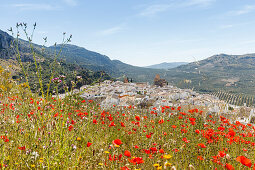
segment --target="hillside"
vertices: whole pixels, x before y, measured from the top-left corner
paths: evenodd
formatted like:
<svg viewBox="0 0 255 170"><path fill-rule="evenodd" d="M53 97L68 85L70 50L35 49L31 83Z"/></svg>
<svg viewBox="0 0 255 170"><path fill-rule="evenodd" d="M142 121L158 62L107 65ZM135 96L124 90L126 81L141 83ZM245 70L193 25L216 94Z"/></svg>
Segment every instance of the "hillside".
<svg viewBox="0 0 255 170"><path fill-rule="evenodd" d="M122 80L124 75L131 78L136 82L143 81L153 82L155 75L158 74L169 82L181 88L189 88L204 93L211 93L219 91L225 91L231 93L243 93L247 95L255 95L255 86L253 82L255 70L255 54L237 55L231 55L223 54L215 55L200 61L178 66L178 67L166 70L164 69L155 69L132 66L117 60L112 60L107 56L73 45L66 45L64 49L62 58L66 61L72 63L76 63L84 67L95 71L104 70L112 76L118 79ZM53 50L53 47L48 48ZM56 47L60 49L60 46Z"/></svg>
<svg viewBox="0 0 255 170"><path fill-rule="evenodd" d="M243 93L253 95L255 95L255 86L254 82L255 70L255 54L235 55L219 54L197 62L190 63L186 65L180 66L174 69L171 69L169 73L175 76L175 80L172 79L166 76L169 81L173 81L177 84L179 80L179 86L182 87L186 86L193 87L197 90L201 92L211 92L215 91L222 90L232 93ZM191 83L180 83L180 81L185 79L190 81L191 79Z"/></svg>
<svg viewBox="0 0 255 170"><path fill-rule="evenodd" d="M152 83L156 74L160 74L161 77L180 88L189 88L204 93L211 93L219 91L224 91L237 94L241 93L252 96L255 95L255 86L254 82L255 70L255 54L235 55L219 54L200 61L191 63L167 70L161 69L155 69L133 66L122 62L118 60L112 60L107 56L85 49L85 48L67 44L62 50L62 54L58 60L59 66L56 70L56 74L67 74L72 75L78 70L78 74L82 73L87 76L95 74L94 72L104 71L109 79L109 75L118 80L123 80L123 77L131 78L135 82L148 82ZM62 47L59 45L55 46L45 47L45 52L41 53L41 46L35 44L36 58L47 69L44 69L47 75L53 60L55 50L59 51ZM6 61L0 63L12 63L16 58L14 53L10 48L6 48L13 38L6 33L1 31L0 34L0 59L5 60ZM21 58L22 60L34 75L33 68L33 57L26 41L20 41L20 45L19 48L22 54ZM93 79L89 77L88 82Z"/></svg>
<svg viewBox="0 0 255 170"><path fill-rule="evenodd" d="M57 77L61 75L66 76L65 83L60 88L60 92L64 92L63 86L66 85L71 88L71 81L76 80L76 76L82 76L83 80L78 83L77 86L81 86L85 84L89 84L97 80L101 77L102 80L107 79L112 79L107 73L100 71L96 71L94 72L80 65L73 63L69 63L65 61L60 59L55 62L54 59L54 53L49 51L43 52L42 50L42 46L33 43L35 53L35 57L39 67L42 69L42 77L45 90L46 86L53 73L53 77ZM16 56L17 52L15 48L11 48L15 39L11 36L5 32L0 31L0 65L4 68L8 68L11 72L14 79L23 79L20 81L24 81L24 75ZM34 58L32 54L31 50L29 46L29 42L23 40L19 40L19 44L18 46L22 63L25 69L28 74L30 85L32 90L35 90L39 88L37 73L34 62Z"/></svg>
<svg viewBox="0 0 255 170"><path fill-rule="evenodd" d="M164 70L156 69L152 69L134 66L124 63L118 60L112 60L108 57L104 55L100 54L96 52L90 51L84 48L73 45L68 44L67 43L62 50L62 57L60 57L68 63L74 63L79 65L85 68L90 69L94 71L98 71L103 70L108 73L115 78L122 80L124 76L126 76L133 79L133 80L137 82L142 81L147 81L152 82L156 74L162 74L166 71ZM52 46L48 48L46 48L50 53L54 51L55 49L60 50L62 46L58 45L56 47Z"/></svg>
<svg viewBox="0 0 255 170"><path fill-rule="evenodd" d="M188 62L173 62L167 63L169 62L164 62L162 63L148 66L144 67L147 68L162 69L167 69L165 70L169 69L179 67L177 66L188 64Z"/></svg>

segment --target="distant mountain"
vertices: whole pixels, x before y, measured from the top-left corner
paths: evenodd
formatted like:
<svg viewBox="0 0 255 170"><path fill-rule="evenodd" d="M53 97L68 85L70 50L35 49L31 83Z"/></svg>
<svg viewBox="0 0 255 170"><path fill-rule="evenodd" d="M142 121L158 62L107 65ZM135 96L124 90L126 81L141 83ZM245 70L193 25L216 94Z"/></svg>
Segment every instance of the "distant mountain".
<svg viewBox="0 0 255 170"><path fill-rule="evenodd" d="M45 90L47 88L46 85L51 78L52 71L53 73L53 77L57 77L61 75L66 75L65 84L69 87L71 87L71 81L77 80L75 76L82 76L83 80L77 83L77 87L81 86L85 84L89 84L92 83L100 78L103 80L112 78L106 73L101 71L92 71L78 64L71 62L67 62L59 58L55 63L54 60L55 53L46 47L44 51L42 50L42 46L35 44L33 44L34 49L35 53L35 57L38 63L42 69L42 77ZM13 44L15 39L7 33L0 30L0 66L9 68L9 65L13 65L10 70L12 73L14 79L20 79L24 80L24 75L21 68L20 64L19 64L16 56L17 52L15 43ZM19 50L22 63L27 73L28 73L30 85L32 90L35 90L39 88L39 85L37 75L37 71L35 67L34 60L31 50L29 46L29 42L20 39L18 45ZM64 92L63 85L59 88L59 92ZM10 47L13 46L14 48Z"/></svg>
<svg viewBox="0 0 255 170"><path fill-rule="evenodd" d="M165 79L169 82L181 88L192 88L197 91L207 93L211 93L216 91L223 90L233 93L255 94L255 84L254 80L255 76L255 54L235 55L219 54L197 62L190 63L166 70L167 69L157 69L138 67L127 64L117 60L112 60L107 56L73 45L66 45L63 49L62 59L69 63L74 63L91 70L96 71L103 70L116 79L123 80L123 76L128 76L126 77L131 78L136 82L152 82L156 74L160 74L161 78ZM52 50L56 47L49 47L48 50ZM57 50L59 50L61 46L56 46Z"/></svg>
<svg viewBox="0 0 255 170"><path fill-rule="evenodd" d="M51 53L52 52L56 50L58 51L62 48L62 53L61 58L67 62L68 63L74 63L91 70L96 71L104 70L112 76L117 79L123 80L124 75L125 76L131 78L135 81L138 82L143 81L147 81L152 82L156 74L163 74L167 71L159 69L152 69L134 66L124 63L118 60L112 60L108 57L104 55L100 54L96 52L90 51L84 48L73 45L66 44L63 48L60 46L62 45L52 46L46 49L47 50Z"/></svg>
<svg viewBox="0 0 255 170"><path fill-rule="evenodd" d="M65 45L62 49L62 53L58 60L58 65L54 66L56 71L54 75L58 76L59 74L69 75L68 80L75 79L75 75L83 75L88 78L85 81L90 82L100 76L100 71L104 71L107 78L112 77L117 80L123 80L124 77L132 78L134 82L153 82L155 75L158 74L169 82L181 88L190 88L200 92L209 93L220 91L226 91L232 93L251 95L255 95L255 54L235 55L219 54L197 62L190 63L166 70L167 69L156 69L133 66L122 62L118 60L112 60L107 56L73 45ZM41 65L44 66L44 74L45 78L49 75L51 66L52 66L55 50L59 51L61 49L61 45L46 47L44 53L42 53L40 45L34 44L36 53L36 57ZM9 62L9 60L16 60L15 53L9 48L10 43L13 38L4 32L0 31L0 64ZM27 41L21 40L19 47L22 55L21 58L28 70L32 73L32 77L36 77L36 73L34 70L33 58ZM170 63L164 63L159 65L162 68ZM19 74L18 77L21 75L20 70L16 69Z"/></svg>
<svg viewBox="0 0 255 170"><path fill-rule="evenodd" d="M170 63L164 62L163 63L147 66L145 67L147 68L162 69L167 69L165 70L169 69L179 67L177 66L188 64L188 62L172 62Z"/></svg>
<svg viewBox="0 0 255 170"><path fill-rule="evenodd" d="M203 60L196 62L190 63L186 65L183 65L173 69L170 69L168 75L167 73L166 79L180 85L178 87L183 87L195 88L195 90L202 92L211 92L223 90L232 93L243 93L249 95L255 95L255 54L236 55L218 54L220 55L215 55ZM172 75L172 78L167 76Z"/></svg>
<svg viewBox="0 0 255 170"><path fill-rule="evenodd" d="M96 52L90 51L82 47L79 47L75 45L67 44L63 46L61 44L56 46L44 47L44 52L42 52L42 46L35 44L33 44L36 53L36 57L40 64L44 65L44 76L48 75L51 70L50 67L54 61L55 51L62 51L61 54L57 60L59 65L55 69L55 75L62 74L73 74L77 70L76 74L87 72L93 73L97 76L100 71L104 71L107 79L111 77L117 80L123 80L125 76L129 78L136 82L152 82L156 74L163 74L166 72L163 70L146 68L133 66L122 62L118 60L112 60L108 57L104 55L100 54ZM8 63L13 64L19 65L15 62L16 58L14 50L10 48L11 42L15 39L5 32L1 31L0 34L0 47L2 47L0 50L0 65L7 65ZM24 64L27 68L31 69L31 73L35 74L34 67L34 60L31 54L31 50L27 41L20 39L19 42L19 49L21 53L21 59ZM92 76L89 80L93 80L96 76ZM22 74L19 69L15 70L20 72L16 74ZM36 77L34 74L32 77ZM18 78L20 76L14 76Z"/></svg>

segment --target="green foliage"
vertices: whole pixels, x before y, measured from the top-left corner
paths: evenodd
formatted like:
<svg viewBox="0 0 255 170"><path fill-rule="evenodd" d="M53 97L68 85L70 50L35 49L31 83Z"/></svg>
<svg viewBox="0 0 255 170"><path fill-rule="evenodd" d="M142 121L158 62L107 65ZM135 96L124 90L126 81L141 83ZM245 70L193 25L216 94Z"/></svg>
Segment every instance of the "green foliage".
<svg viewBox="0 0 255 170"><path fill-rule="evenodd" d="M18 33L15 39L7 34L1 31L0 34L0 40L4 46L0 50L0 58L5 61L12 60L16 60L20 63L15 66L21 68L12 72L13 78L21 83L27 82L26 83L29 89L33 92L39 92L43 96L45 92L49 93L53 93L57 86L58 92L63 93L67 90L71 90L72 86L72 81L77 82L75 83L76 89L86 84L90 84L94 82L112 79L110 76L103 71L91 71L86 68L74 63L69 63L62 59L61 58L62 52L65 47L66 43L69 43L71 37L67 38L63 37L63 41L61 45L57 45L53 47L48 48L44 46L37 45L32 43L33 32L31 36L27 35L26 24L24 23L22 24L17 24L17 29L22 28L28 40L26 41L19 39L20 33ZM60 75L65 77L65 79L62 83L56 84L52 84L52 79L60 76ZM83 77L81 80L77 81L77 76ZM12 30L13 37L15 34ZM44 39L47 41L47 38Z"/></svg>

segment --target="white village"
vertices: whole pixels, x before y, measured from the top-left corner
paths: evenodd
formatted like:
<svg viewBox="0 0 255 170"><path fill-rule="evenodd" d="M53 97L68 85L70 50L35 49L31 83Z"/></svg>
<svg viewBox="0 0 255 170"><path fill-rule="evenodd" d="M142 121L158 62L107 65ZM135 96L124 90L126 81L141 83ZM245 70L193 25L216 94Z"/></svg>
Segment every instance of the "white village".
<svg viewBox="0 0 255 170"><path fill-rule="evenodd" d="M255 119L255 111L254 107L238 106L230 104L225 101L221 100L217 97L212 95L206 94L201 94L194 91L190 89L181 89L167 83L162 79L156 78L162 83L158 85L155 85L155 80L153 85L146 82L134 83L129 82L115 81L105 80L104 82L98 83L92 86L88 85L83 86L78 90L74 91L77 93L80 93L80 96L85 99L98 101L102 107L107 108L114 106L126 107L131 105L132 106L144 108L153 108L155 107L159 109L163 106L168 106L172 107L185 106L192 108L196 107L204 110L206 116L207 115L216 114L227 118L231 121L238 121L245 124L250 123L254 123L253 116Z"/></svg>

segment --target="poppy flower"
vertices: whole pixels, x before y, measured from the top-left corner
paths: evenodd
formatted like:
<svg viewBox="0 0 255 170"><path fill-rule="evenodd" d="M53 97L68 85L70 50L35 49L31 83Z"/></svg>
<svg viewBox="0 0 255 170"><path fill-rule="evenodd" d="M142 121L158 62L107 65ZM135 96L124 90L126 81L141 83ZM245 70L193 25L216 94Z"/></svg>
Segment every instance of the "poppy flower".
<svg viewBox="0 0 255 170"><path fill-rule="evenodd" d="M126 166L122 167L121 166L121 170L131 170Z"/></svg>
<svg viewBox="0 0 255 170"><path fill-rule="evenodd" d="M222 157L226 156L226 153L223 151L219 151L218 154L218 156Z"/></svg>
<svg viewBox="0 0 255 170"><path fill-rule="evenodd" d="M18 149L23 150L25 150L25 146L21 147L18 147Z"/></svg>
<svg viewBox="0 0 255 170"><path fill-rule="evenodd" d="M69 132L70 131L74 128L73 127L71 124L68 128Z"/></svg>
<svg viewBox="0 0 255 170"><path fill-rule="evenodd" d="M203 160L205 159L201 156L198 156L197 159L199 160Z"/></svg>
<svg viewBox="0 0 255 170"><path fill-rule="evenodd" d="M234 170L234 167L230 164L226 163L225 168L229 170Z"/></svg>
<svg viewBox="0 0 255 170"><path fill-rule="evenodd" d="M129 162L135 164L133 165L137 164L141 164L145 162L144 161L142 158L138 157L134 157L133 159L129 160Z"/></svg>
<svg viewBox="0 0 255 170"><path fill-rule="evenodd" d="M145 136L148 138L151 138L151 135L150 134Z"/></svg>
<svg viewBox="0 0 255 170"><path fill-rule="evenodd" d="M113 144L117 145L121 145L122 143L123 142L119 139L115 139L113 142Z"/></svg>
<svg viewBox="0 0 255 170"><path fill-rule="evenodd" d="M234 137L236 133L235 132L233 129L229 128L229 130L228 134L232 137Z"/></svg>
<svg viewBox="0 0 255 170"><path fill-rule="evenodd" d="M119 156L119 161L121 161L122 155L121 153Z"/></svg>
<svg viewBox="0 0 255 170"><path fill-rule="evenodd" d="M95 119L93 119L93 123L96 124L97 124L97 120Z"/></svg>
<svg viewBox="0 0 255 170"><path fill-rule="evenodd" d="M206 148L206 147L203 143L199 143L198 146L200 146L202 148Z"/></svg>
<svg viewBox="0 0 255 170"><path fill-rule="evenodd" d="M121 126L124 127L125 127L125 125L122 121L121 123Z"/></svg>
<svg viewBox="0 0 255 170"><path fill-rule="evenodd" d="M163 154L164 152L164 150L163 149L159 149L159 152Z"/></svg>
<svg viewBox="0 0 255 170"><path fill-rule="evenodd" d="M140 121L140 117L139 116L135 116L135 119L138 121Z"/></svg>
<svg viewBox="0 0 255 170"><path fill-rule="evenodd" d="M126 150L124 153L125 156L130 157L131 157L131 155L130 151Z"/></svg>
<svg viewBox="0 0 255 170"><path fill-rule="evenodd" d="M89 147L93 144L89 142L88 142L87 145L87 147Z"/></svg>
<svg viewBox="0 0 255 170"><path fill-rule="evenodd" d="M244 156L239 156L236 158L236 162L237 161L241 163L246 166L251 167L252 165L251 160L247 158Z"/></svg>
<svg viewBox="0 0 255 170"><path fill-rule="evenodd" d="M111 122L109 126L109 127L116 126L114 123L115 122Z"/></svg>

